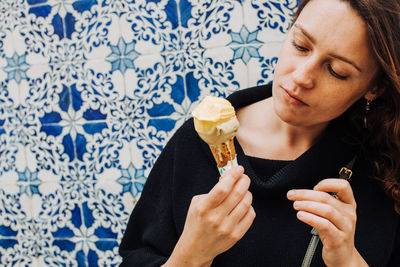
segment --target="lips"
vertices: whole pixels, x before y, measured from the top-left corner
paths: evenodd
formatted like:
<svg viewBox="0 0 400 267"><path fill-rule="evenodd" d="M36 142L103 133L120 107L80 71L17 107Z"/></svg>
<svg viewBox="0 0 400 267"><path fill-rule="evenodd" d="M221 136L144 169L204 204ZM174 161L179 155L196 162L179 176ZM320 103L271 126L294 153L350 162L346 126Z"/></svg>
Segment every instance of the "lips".
<svg viewBox="0 0 400 267"><path fill-rule="evenodd" d="M304 101L294 94L283 88L282 88L284 92L284 99L288 102L293 105L300 106L305 106L303 105L309 106Z"/></svg>

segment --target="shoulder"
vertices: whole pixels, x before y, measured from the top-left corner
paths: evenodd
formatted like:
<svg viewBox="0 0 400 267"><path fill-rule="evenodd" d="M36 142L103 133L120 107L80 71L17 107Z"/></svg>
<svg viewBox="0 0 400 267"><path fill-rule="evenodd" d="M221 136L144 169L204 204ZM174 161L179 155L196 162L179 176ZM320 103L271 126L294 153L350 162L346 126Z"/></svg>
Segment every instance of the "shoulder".
<svg viewBox="0 0 400 267"><path fill-rule="evenodd" d="M197 133L194 128L194 125L193 118L189 119L183 123L183 125L179 127L175 133L171 138L169 142L170 143L179 143L186 142L184 143L198 142L199 138Z"/></svg>
<svg viewBox="0 0 400 267"><path fill-rule="evenodd" d="M232 104L236 110L236 114L240 124L240 130L248 129L249 130L260 127L260 122L262 121L263 113L264 115L267 107L272 106L268 104L272 94L272 84L267 84L269 85L264 85L253 87L235 92L227 98Z"/></svg>
<svg viewBox="0 0 400 267"><path fill-rule="evenodd" d="M272 95L272 84L268 84L266 85L262 85L240 90L233 93L226 98L232 105L236 110L238 110L244 107L252 107L252 105L268 98ZM199 142L200 139L194 128L193 117L184 122L183 124L170 139L169 143L176 143L178 140L180 144L181 143Z"/></svg>
<svg viewBox="0 0 400 267"><path fill-rule="evenodd" d="M272 96L272 84L266 84L268 85L263 85L252 87L245 89L237 91L233 93L227 97L227 100L231 102L231 103L235 109L239 109Z"/></svg>
<svg viewBox="0 0 400 267"><path fill-rule="evenodd" d="M194 127L193 117L185 121L178 129L168 142L164 149L169 151L168 154L174 153L173 154L174 159L184 162L191 159L190 155L195 155L197 157L203 154L209 150L208 146L205 142L201 140Z"/></svg>

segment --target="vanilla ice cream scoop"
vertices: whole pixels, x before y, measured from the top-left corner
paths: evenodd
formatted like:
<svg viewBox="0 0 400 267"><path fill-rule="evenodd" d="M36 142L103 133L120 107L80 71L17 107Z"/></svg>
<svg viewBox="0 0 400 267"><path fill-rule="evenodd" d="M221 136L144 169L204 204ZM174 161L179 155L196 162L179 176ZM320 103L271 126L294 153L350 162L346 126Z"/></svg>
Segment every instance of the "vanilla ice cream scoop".
<svg viewBox="0 0 400 267"><path fill-rule="evenodd" d="M194 125L196 130L203 141L210 145L217 146L228 141L234 137L239 127L239 123L235 115L235 111L230 102L225 99L211 96L206 96L203 100L194 110L192 114L194 118Z"/></svg>
<svg viewBox="0 0 400 267"><path fill-rule="evenodd" d="M215 159L216 159L218 166L225 166L228 160L233 160L236 155L234 147L233 139L238 129L239 125L234 109L230 102L225 99L211 96L206 96L194 110L192 114L194 119L194 126L201 139L207 143L210 147Z"/></svg>

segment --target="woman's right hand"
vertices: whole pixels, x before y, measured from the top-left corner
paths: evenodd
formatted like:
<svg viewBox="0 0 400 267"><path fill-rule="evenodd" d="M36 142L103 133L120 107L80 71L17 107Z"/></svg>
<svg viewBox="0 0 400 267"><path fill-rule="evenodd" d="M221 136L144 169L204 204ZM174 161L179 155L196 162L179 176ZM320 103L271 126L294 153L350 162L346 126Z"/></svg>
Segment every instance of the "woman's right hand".
<svg viewBox="0 0 400 267"><path fill-rule="evenodd" d="M250 227L255 217L255 211L251 205L252 201L252 196L248 189L250 184L250 180L248 176L244 174L243 167L238 166L225 173L220 180L211 190L208 194L194 196L191 202L188 212L183 232L175 247L171 256L164 266L210 266L215 257L231 248L237 241L241 239Z"/></svg>

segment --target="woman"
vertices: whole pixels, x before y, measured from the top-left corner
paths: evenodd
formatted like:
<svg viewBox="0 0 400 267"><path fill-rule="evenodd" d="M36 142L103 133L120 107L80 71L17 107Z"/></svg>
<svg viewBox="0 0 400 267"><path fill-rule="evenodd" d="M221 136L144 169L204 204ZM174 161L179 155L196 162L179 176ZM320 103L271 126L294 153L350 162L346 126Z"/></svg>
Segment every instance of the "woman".
<svg viewBox="0 0 400 267"><path fill-rule="evenodd" d="M399 191L400 169L400 82L398 72L400 68L400 18L400 2L396 0L306 0L301 2L286 40L284 41L275 71L271 97L271 86L263 86L240 91L228 98L236 109L240 126L235 143L240 166L231 170L218 180L218 172L208 146L198 138L191 119L171 139L155 164L139 201L133 212L120 248L124 266L301 266L310 240L312 227L317 230L321 240L310 266L400 266L400 227L399 219L400 195ZM337 179L339 169L355 159L351 180Z"/></svg>

